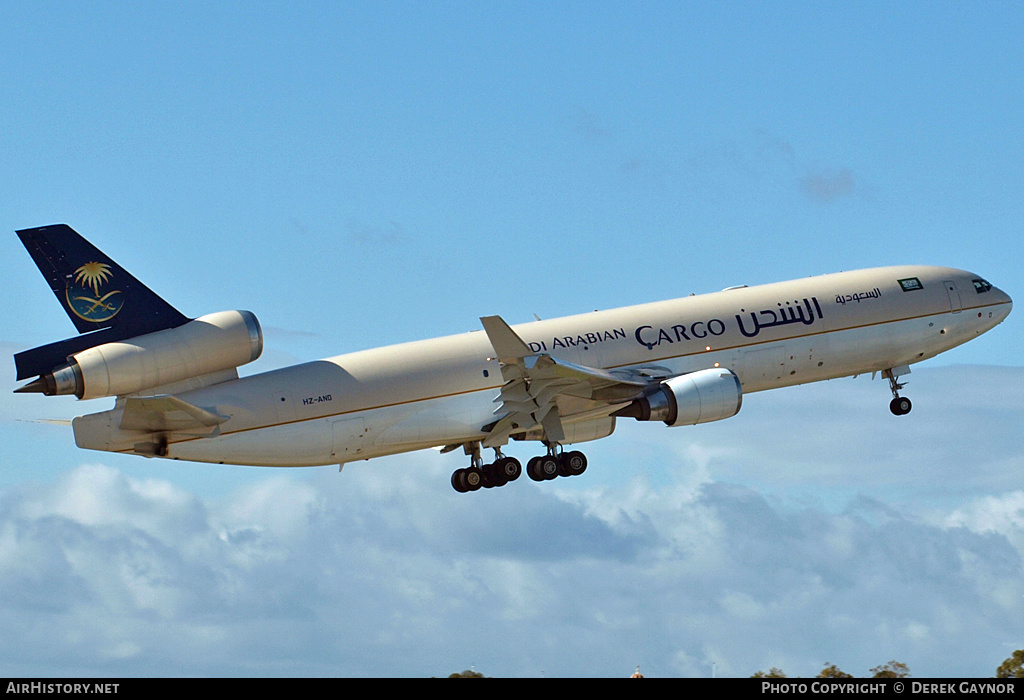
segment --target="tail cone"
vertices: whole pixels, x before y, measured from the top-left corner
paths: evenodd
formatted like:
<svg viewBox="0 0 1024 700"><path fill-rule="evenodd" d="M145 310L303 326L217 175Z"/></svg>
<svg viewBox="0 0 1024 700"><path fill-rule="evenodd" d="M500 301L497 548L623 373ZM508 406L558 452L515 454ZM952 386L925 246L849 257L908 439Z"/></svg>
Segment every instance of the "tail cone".
<svg viewBox="0 0 1024 700"><path fill-rule="evenodd" d="M52 375L43 375L21 387L15 388L14 393L41 393L52 396L55 392L55 388Z"/></svg>

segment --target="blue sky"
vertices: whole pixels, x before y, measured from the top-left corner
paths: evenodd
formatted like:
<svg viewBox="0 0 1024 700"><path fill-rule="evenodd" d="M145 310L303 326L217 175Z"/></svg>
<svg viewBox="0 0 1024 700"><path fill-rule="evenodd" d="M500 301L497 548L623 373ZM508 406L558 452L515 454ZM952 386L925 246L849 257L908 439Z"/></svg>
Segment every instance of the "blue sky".
<svg viewBox="0 0 1024 700"><path fill-rule="evenodd" d="M78 451L67 428L25 419L63 419L108 405L14 394L12 354L74 333L12 231L61 221L73 226L188 315L250 308L264 324L267 350L246 373L353 350L478 328L479 316L498 313L512 323L834 271L904 262L969 268L1020 298L1024 11L1015 3L434 3L4 3L0 7L0 196L8 232L0 241L11 305L0 317L3 376L0 391L0 619L20 634L0 652L1 672L22 675L442 675L475 664L488 675L626 675L637 665L658 676L744 675L772 665L811 676L828 660L857 675L896 657L918 675L987 674L1024 641L1024 493L1018 488L1022 327L1015 314L988 335L915 369L908 387L915 413L894 423L885 384L862 378L747 397L736 419L687 430L630 425L587 449L592 465L583 479L458 496L446 482L462 457L425 453L333 469L279 471L173 464Z"/></svg>

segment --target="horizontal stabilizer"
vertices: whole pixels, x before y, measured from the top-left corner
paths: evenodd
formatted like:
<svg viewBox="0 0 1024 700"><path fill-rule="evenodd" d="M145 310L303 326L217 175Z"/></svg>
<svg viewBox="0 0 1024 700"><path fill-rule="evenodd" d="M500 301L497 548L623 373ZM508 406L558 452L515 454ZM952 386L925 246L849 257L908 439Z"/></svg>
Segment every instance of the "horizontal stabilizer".
<svg viewBox="0 0 1024 700"><path fill-rule="evenodd" d="M138 430L150 432L183 432L193 434L212 434L217 426L230 418L194 405L174 396L155 396L153 397L131 397L126 400L124 411L120 424L121 430Z"/></svg>
<svg viewBox="0 0 1024 700"><path fill-rule="evenodd" d="M106 328L90 333L55 342L18 353L14 355L17 375L17 381L44 374L66 363L69 357L90 348L107 343L125 340L136 335L131 329L120 327L118 328Z"/></svg>

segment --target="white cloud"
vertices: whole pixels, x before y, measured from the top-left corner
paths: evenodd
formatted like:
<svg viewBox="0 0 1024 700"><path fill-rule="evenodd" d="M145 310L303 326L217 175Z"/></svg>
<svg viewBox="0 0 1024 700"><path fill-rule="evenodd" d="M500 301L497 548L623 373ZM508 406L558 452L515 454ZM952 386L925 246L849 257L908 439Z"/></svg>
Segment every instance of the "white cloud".
<svg viewBox="0 0 1024 700"><path fill-rule="evenodd" d="M959 435L985 434L984 447L933 430L934 419L905 421L888 415L883 383L839 382L766 395L746 404L736 420L680 431L642 424L588 448L592 465L584 477L537 485L526 479L501 489L457 495L446 482L453 460L426 452L333 470L253 471L250 483L215 501L176 485L170 475L142 478L105 465L83 465L48 483L12 487L0 495L0 622L8 632L0 642L0 670L12 675L442 675L474 665L487 675L628 675L638 662L647 676L694 675L745 675L777 665L791 675L814 675L826 659L857 675L894 657L918 675L989 675L1009 653L1024 620L1024 496L999 465L1019 464L1021 448L1000 433L1020 418L1014 390L992 391L986 382L1009 387L1020 371L951 369L914 373L915 413L953 415ZM976 395L999 398L980 412L969 408Z"/></svg>
<svg viewBox="0 0 1024 700"><path fill-rule="evenodd" d="M51 671L64 674L69 667L100 673L443 674L473 663L490 674L623 675L641 658L649 675L693 673L715 661L720 675L748 675L782 652L807 674L822 655L836 660L845 650L850 671L896 657L913 664L940 641L991 632L992 619L1005 619L1005 635L1021 618L1020 555L1002 538L916 523L897 514L875 523L870 502L840 516L813 511L781 512L748 488L711 483L680 510L679 500L653 490L633 494L635 511L645 519L644 537L636 537L638 515L611 523L534 486L494 493L517 507L482 511L473 531L443 547L435 538L449 516L456 515L449 536L470 525L458 513L467 498L438 492L421 480L427 496L447 505L434 511L432 528L418 527L402 514L417 509L413 499L368 499L366 490L315 480L285 486L274 476L207 513L203 529L196 533L191 512L116 471L84 466L41 498L25 499L3 518L3 620L22 634L20 643L5 650L8 673L47 659L55 642L64 660ZM66 514L61 497L87 476L114 494L91 502L109 515L86 523ZM154 510L184 525L176 540L158 519L125 508L120 492L140 493ZM275 510L302 513L280 528L279 513L264 508L270 490L279 494ZM522 517L535 521L531 529L509 527ZM573 531L586 533L586 540L564 538Z"/></svg>

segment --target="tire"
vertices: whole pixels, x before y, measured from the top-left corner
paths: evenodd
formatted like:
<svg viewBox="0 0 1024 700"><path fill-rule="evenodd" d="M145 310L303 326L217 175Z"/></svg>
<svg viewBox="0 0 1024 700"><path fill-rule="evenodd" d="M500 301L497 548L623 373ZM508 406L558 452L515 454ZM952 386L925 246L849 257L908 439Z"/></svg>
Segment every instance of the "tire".
<svg viewBox="0 0 1024 700"><path fill-rule="evenodd" d="M468 492L469 491L475 491L481 488L483 480L483 476L480 469L476 467L471 467L464 470L462 480Z"/></svg>
<svg viewBox="0 0 1024 700"><path fill-rule="evenodd" d="M526 470L528 475L534 481L543 481L547 479L539 470L539 464L542 458L540 456L529 459Z"/></svg>
<svg viewBox="0 0 1024 700"><path fill-rule="evenodd" d="M905 415L911 411L912 403L907 397L895 397L890 403L890 411L896 416Z"/></svg>
<svg viewBox="0 0 1024 700"><path fill-rule="evenodd" d="M581 474L587 469L587 460L585 455L579 451L572 451L561 455L560 460L562 471L565 476L576 476Z"/></svg>
<svg viewBox="0 0 1024 700"><path fill-rule="evenodd" d="M520 462L514 458L510 457L504 457L495 462L494 467L495 472L499 477L503 484L517 480L522 472L522 466Z"/></svg>
<svg viewBox="0 0 1024 700"><path fill-rule="evenodd" d="M550 480L559 476L560 468L560 463L557 457L549 456L544 456L539 458L537 469L538 473L542 476L543 480Z"/></svg>
<svg viewBox="0 0 1024 700"><path fill-rule="evenodd" d="M504 482L496 469L494 464L485 464L480 468L481 472L481 484L483 488L492 488L504 485Z"/></svg>

